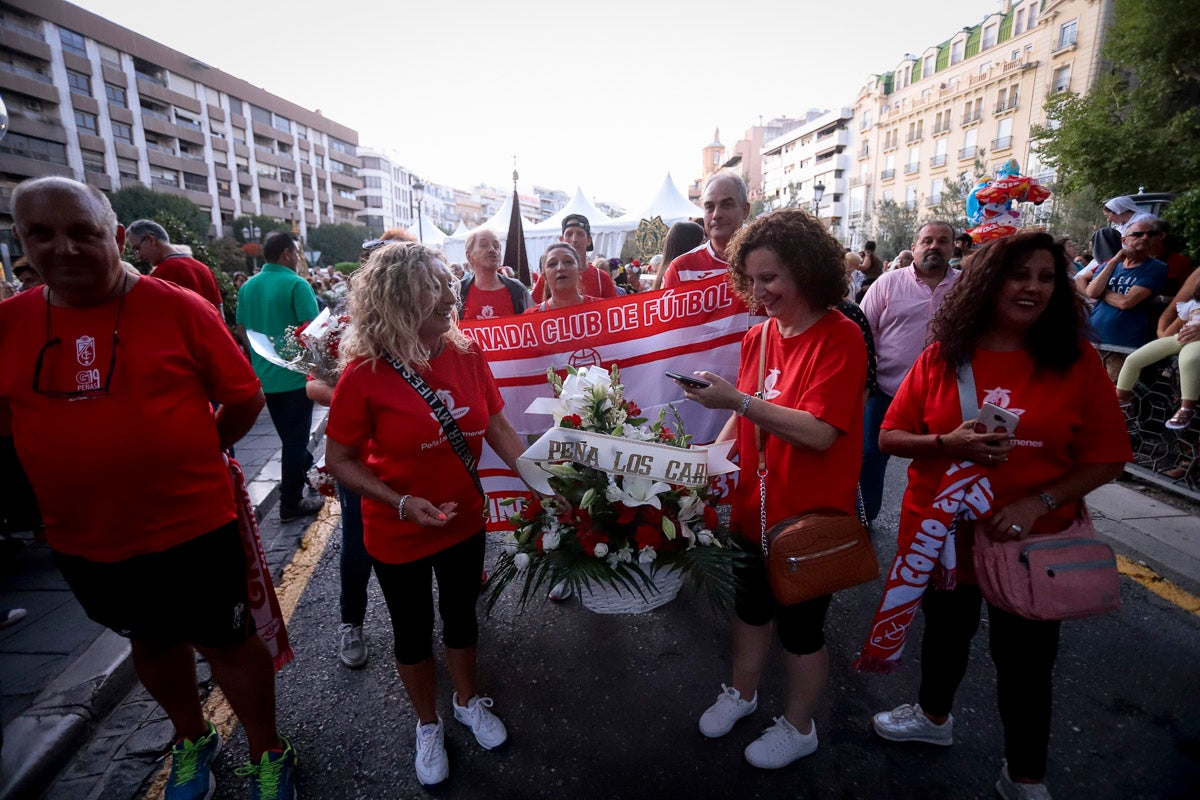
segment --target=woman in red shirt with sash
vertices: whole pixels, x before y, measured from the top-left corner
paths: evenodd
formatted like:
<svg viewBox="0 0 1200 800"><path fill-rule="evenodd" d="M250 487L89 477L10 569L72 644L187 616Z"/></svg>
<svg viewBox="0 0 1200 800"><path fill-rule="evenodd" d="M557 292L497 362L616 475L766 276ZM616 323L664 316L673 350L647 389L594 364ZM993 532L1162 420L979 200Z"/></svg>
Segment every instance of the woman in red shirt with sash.
<svg viewBox="0 0 1200 800"><path fill-rule="evenodd" d="M978 524L962 519L955 528L953 559L939 560L954 567L954 580L940 580L937 570L919 601L925 617L918 702L877 714L872 723L879 736L894 741L917 741L947 746L953 743L952 702L966 669L983 602L971 565L975 524L996 541L1063 531L1077 518L1085 494L1118 476L1132 454L1122 415L1104 367L1086 337L1089 329L1082 301L1068 277L1066 252L1047 233L1027 232L1000 239L977 251L932 322L933 343L923 352L901 386L882 426L879 445L884 452L912 459L901 513L900 546L903 550L932 509L952 465L967 460L985 471L993 495ZM990 651L997 669L999 710L1004 729L1006 762L995 790L1006 800L1050 797L1044 783L1051 714L1052 670L1057 651L1060 623L1028 620L988 605ZM1019 416L1014 433L975 433L973 420L964 421L956 369L970 363L977 392L972 408L988 401ZM891 666L898 662L900 644L896 646Z"/></svg>

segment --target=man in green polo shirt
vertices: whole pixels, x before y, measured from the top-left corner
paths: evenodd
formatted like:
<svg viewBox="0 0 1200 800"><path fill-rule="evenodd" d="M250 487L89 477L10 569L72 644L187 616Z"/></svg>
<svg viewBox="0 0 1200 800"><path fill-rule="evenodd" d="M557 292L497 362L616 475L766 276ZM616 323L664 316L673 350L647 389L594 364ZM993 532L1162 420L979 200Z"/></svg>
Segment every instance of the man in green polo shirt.
<svg viewBox="0 0 1200 800"><path fill-rule="evenodd" d="M323 499L303 496L307 473L313 462L308 446L314 405L305 392L306 376L277 366L251 351L252 365L262 384L268 410L282 445L282 460L279 507L281 522L287 522L317 513L323 505ZM250 278L242 287L238 295L236 321L244 330L257 331L269 337L279 348L286 328L308 322L318 314L318 304L310 284L295 272L301 261L299 249L289 233L277 231L268 234L263 244L263 255L266 261L260 273Z"/></svg>

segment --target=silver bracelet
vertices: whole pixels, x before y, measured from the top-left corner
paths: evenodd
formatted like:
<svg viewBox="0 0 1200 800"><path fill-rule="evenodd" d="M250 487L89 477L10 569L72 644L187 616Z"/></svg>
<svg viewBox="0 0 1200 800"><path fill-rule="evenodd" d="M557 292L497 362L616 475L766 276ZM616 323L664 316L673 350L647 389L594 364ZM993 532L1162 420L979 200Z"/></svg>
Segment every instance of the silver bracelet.
<svg viewBox="0 0 1200 800"><path fill-rule="evenodd" d="M400 520L404 520L405 516L404 511L406 502L410 499L411 495L403 495L399 501L397 505L397 509Z"/></svg>
<svg viewBox="0 0 1200 800"><path fill-rule="evenodd" d="M743 397L742 403L736 412L738 416L744 416L748 410L751 401L753 397L753 395L746 393Z"/></svg>

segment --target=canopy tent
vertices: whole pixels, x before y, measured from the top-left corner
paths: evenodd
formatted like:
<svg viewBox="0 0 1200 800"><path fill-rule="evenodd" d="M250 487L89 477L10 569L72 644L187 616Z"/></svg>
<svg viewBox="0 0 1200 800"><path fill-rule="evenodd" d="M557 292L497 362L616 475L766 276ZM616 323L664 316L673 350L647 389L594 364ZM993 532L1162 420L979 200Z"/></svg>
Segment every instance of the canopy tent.
<svg viewBox="0 0 1200 800"><path fill-rule="evenodd" d="M465 243L470 231L461 217L456 228L441 244L441 248L450 262L454 262L466 264Z"/></svg>
<svg viewBox="0 0 1200 800"><path fill-rule="evenodd" d="M618 218L613 222L629 225L635 230L641 221L660 217L668 227L678 221L701 217L704 212L689 200L676 186L670 174L667 173L658 191L648 205L636 213L630 212Z"/></svg>
<svg viewBox="0 0 1200 800"><path fill-rule="evenodd" d="M446 239L446 235L429 216L422 211L420 217L420 223L416 226L408 228L410 233L417 235L422 244L437 248L441 248Z"/></svg>
<svg viewBox="0 0 1200 800"><path fill-rule="evenodd" d="M590 201L580 187L567 205L545 220L525 228L525 239L531 270L536 273L541 255L549 245L559 239L562 219L569 214L582 214L589 219L594 245L590 258L599 253L611 258L620 256L627 236L636 230L641 221L660 217L667 226L682 220L702 216L702 211L688 200L678 188L669 173L654 196L638 213L628 213L618 218L610 218ZM486 229L493 231L500 240L502 245L506 244L512 205L511 194L492 217L473 230ZM442 243L443 250L451 261L465 261L465 245L466 233L461 226Z"/></svg>

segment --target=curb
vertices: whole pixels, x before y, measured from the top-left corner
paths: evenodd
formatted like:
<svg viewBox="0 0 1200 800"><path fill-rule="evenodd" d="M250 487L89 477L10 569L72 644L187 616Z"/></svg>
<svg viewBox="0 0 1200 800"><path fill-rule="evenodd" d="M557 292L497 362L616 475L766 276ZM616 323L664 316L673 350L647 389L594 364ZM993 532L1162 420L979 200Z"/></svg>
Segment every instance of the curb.
<svg viewBox="0 0 1200 800"><path fill-rule="evenodd" d="M107 629L39 694L30 707L4 727L3 740L6 744L0 757L0 800L14 800L39 797L78 753L99 723L129 694L138 681L132 662L132 650L128 640ZM279 494L277 480L257 478L281 460L278 450L247 485L252 497L261 494L255 503L256 516L261 521L275 508ZM320 445L324 437L325 421L324 417L315 423L308 446Z"/></svg>

